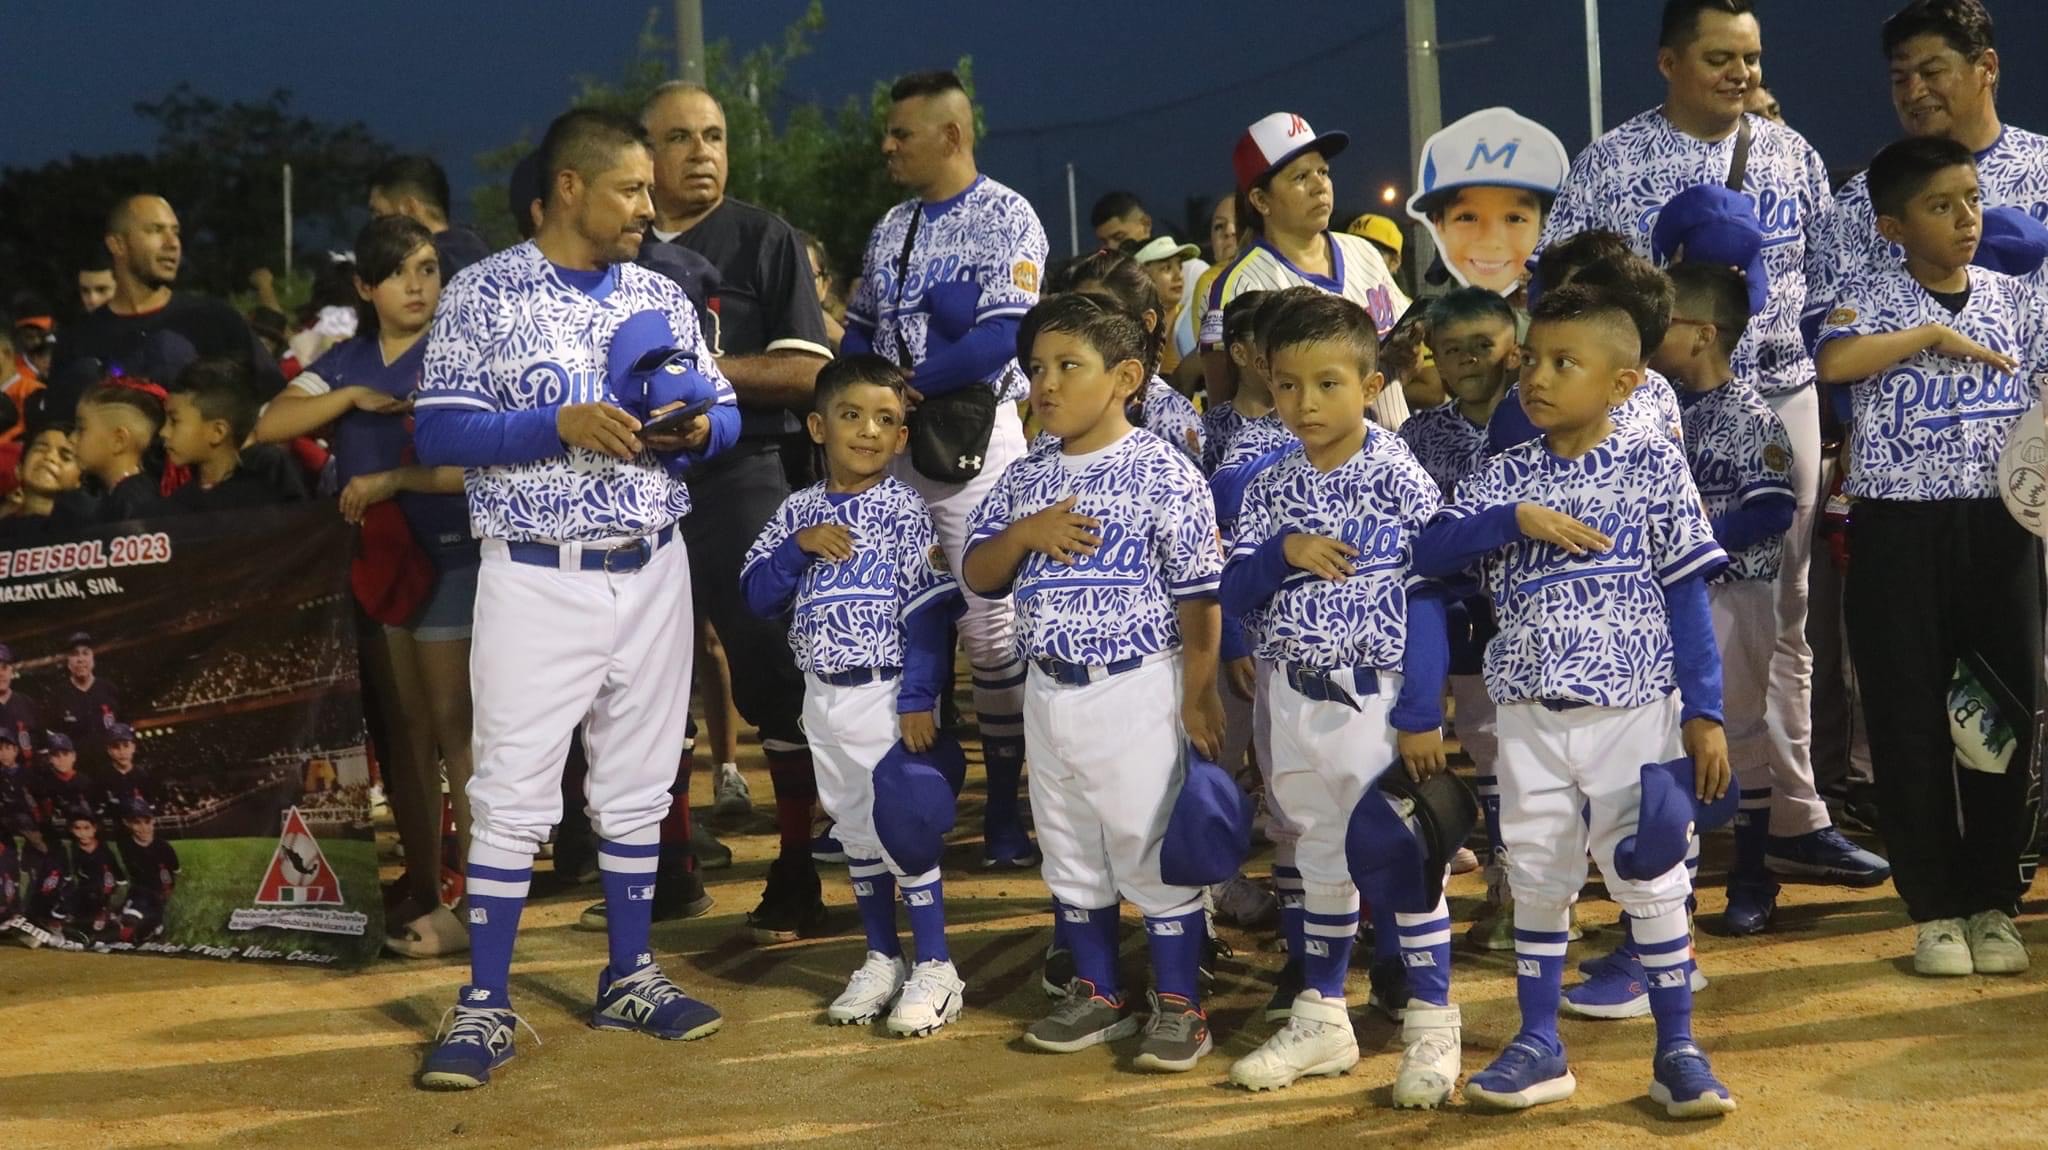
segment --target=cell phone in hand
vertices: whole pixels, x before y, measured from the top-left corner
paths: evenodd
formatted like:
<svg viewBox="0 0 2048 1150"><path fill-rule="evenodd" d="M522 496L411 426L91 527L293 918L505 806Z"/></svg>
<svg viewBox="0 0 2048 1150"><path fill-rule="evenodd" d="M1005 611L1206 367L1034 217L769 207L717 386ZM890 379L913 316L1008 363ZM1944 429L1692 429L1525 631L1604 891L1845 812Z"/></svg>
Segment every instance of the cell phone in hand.
<svg viewBox="0 0 2048 1150"><path fill-rule="evenodd" d="M638 434L658 436L682 433L691 421L709 411L716 403L716 397L710 397L686 405L669 412L643 425Z"/></svg>

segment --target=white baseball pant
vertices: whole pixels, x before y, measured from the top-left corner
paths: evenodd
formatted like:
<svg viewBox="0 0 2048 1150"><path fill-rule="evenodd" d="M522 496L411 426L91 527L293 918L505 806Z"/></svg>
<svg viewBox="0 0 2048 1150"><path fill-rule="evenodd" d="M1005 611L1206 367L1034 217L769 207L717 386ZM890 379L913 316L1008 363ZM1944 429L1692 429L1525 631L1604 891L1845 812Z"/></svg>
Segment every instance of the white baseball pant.
<svg viewBox="0 0 2048 1150"><path fill-rule="evenodd" d="M513 563L502 540L484 540L475 608L471 661L474 771L466 789L476 841L531 856L562 816L561 779L573 731L581 724L589 768L585 786L586 810L599 837L616 841L659 822L667 814L684 740L693 654L692 589L685 545L679 535L635 571L582 571L579 546L565 543L560 569ZM625 539L588 545L614 548Z"/></svg>
<svg viewBox="0 0 2048 1150"><path fill-rule="evenodd" d="M1776 599L1776 642L1771 664L1766 714L1773 793L1770 835L1797 836L1830 826L1833 821L1816 790L1811 750L1813 654L1805 633L1808 604L1808 562L1812 551L1821 486L1822 453L1818 388L1812 385L1793 393L1766 398L1790 434L1796 509L1793 523L1785 539Z"/></svg>
<svg viewBox="0 0 2048 1150"><path fill-rule="evenodd" d="M1026 745L1034 776L1029 795L1046 885L1061 903L1078 910L1101 909L1126 899L1148 917L1177 917L1200 908L1203 888L1171 886L1160 877L1160 846L1182 778L1181 659L1176 651L1130 671L1079 687L1057 683L1034 664L1028 671L1023 710Z"/></svg>
<svg viewBox="0 0 2048 1150"><path fill-rule="evenodd" d="M1637 829L1641 792L1640 773L1643 765L1678 758L1683 752L1680 732L1681 704L1675 692L1661 700L1635 708L1578 707L1557 712L1539 703L1507 703L1498 708L1500 799L1510 887L1519 914L1523 907L1561 913L1575 900L1588 875L1588 845L1612 896L1632 917L1646 918L1683 908L1692 888L1684 862L1648 882L1623 879L1614 872L1615 844Z"/></svg>
<svg viewBox="0 0 2048 1150"><path fill-rule="evenodd" d="M1381 674L1377 693L1353 696L1359 708L1307 698L1288 683L1285 671L1277 668L1271 680L1273 764L1271 786L1299 831L1295 861L1309 893L1348 896L1354 889L1344 847L1350 817L1357 804L1398 756L1397 735L1388 718L1401 681L1399 674ZM1351 683L1341 685L1350 694Z"/></svg>
<svg viewBox="0 0 2048 1150"><path fill-rule="evenodd" d="M1268 819L1267 837L1276 847L1275 866L1295 866L1295 850L1301 834L1299 824L1287 816L1274 784L1274 757L1272 702L1275 680L1279 677L1276 663L1255 657L1254 695L1251 724L1251 747L1256 756L1265 790Z"/></svg>
<svg viewBox="0 0 2048 1150"><path fill-rule="evenodd" d="M916 470L908 454L896 457L893 466L895 476L913 488L924 500L933 518L935 533L953 571L961 572L969 532L968 519L1008 466L1026 453L1026 442L1015 404L999 401L981 471L965 484L948 484L932 480ZM977 716L1013 716L1019 712L1023 688L1015 683L1014 613L1009 597L984 598L961 584L966 609L956 625L971 668L986 674L975 675L974 696ZM1015 722L978 720L983 736L1018 736L1021 732Z"/></svg>
<svg viewBox="0 0 2048 1150"><path fill-rule="evenodd" d="M881 859L897 878L909 878L882 846L874 826L874 768L899 739L897 707L900 679L853 686L835 686L807 673L803 721L815 768L821 805L834 821L834 833L851 859Z"/></svg>
<svg viewBox="0 0 2048 1150"><path fill-rule="evenodd" d="M1760 579L1711 584L1708 589L1715 636L1722 657L1723 721L1731 765L1739 786L1751 790L1773 786L1772 752L1766 715L1771 666L1776 644L1776 585Z"/></svg>

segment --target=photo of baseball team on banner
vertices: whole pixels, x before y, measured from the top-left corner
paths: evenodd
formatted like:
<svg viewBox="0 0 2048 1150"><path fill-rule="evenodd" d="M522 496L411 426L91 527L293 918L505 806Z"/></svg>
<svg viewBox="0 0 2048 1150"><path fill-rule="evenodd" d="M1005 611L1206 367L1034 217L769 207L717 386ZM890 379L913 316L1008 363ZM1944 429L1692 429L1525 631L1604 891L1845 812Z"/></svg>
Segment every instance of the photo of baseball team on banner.
<svg viewBox="0 0 2048 1150"><path fill-rule="evenodd" d="M308 508L253 517L184 516L14 543L0 558L0 933L31 947L355 965L375 955L382 932L370 814L370 771L361 713L352 604L347 601L349 533L328 508ZM267 557L260 566L236 561L255 548Z"/></svg>

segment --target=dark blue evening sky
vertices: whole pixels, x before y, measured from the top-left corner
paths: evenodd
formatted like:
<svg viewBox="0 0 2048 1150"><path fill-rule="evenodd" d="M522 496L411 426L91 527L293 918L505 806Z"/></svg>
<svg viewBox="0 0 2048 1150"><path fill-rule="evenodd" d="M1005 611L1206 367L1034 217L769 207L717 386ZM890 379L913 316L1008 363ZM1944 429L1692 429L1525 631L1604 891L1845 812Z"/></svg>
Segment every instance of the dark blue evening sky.
<svg viewBox="0 0 2048 1150"><path fill-rule="evenodd" d="M1245 124L1270 110L1296 110L1320 129L1347 128L1355 145L1337 164L1340 202L1363 207L1382 184L1409 182L1401 0L1293 0L1281 7L1204 0L1116 4L1071 0L1009 5L942 0L826 0L827 29L791 75L791 94L836 103L879 78L972 55L991 134L982 147L983 169L1033 198L1060 253L1067 233L1063 165L1076 163L1082 211L1104 189L1136 189L1163 219L1178 220L1184 196L1210 196L1228 186L1228 150ZM398 146L439 155L460 188L475 184L474 154L540 128L572 96L577 75L617 75L649 10L647 3L493 0L483 5L364 0L322 6L218 0L188 7L136 0L9 4L9 66L0 69L0 166L32 165L68 154L147 148L151 132L130 107L182 80L217 98L253 97L279 86L293 89L299 109L321 118L359 117ZM1876 31L1898 0L1763 1L1766 81L1833 167L1854 167L1896 133ZM1580 0L1439 0L1440 37L1446 44L1491 37L1490 42L1450 50L1441 63L1444 119L1506 103L1549 125L1574 152L1589 139ZM1658 101L1654 46L1659 5L1651 0L1603 0L1606 125ZM2000 109L2011 122L2048 131L2048 82L2016 46L2048 44L2048 4L1992 0L2007 58ZM804 8L803 0L706 0L707 37L746 46L772 38Z"/></svg>

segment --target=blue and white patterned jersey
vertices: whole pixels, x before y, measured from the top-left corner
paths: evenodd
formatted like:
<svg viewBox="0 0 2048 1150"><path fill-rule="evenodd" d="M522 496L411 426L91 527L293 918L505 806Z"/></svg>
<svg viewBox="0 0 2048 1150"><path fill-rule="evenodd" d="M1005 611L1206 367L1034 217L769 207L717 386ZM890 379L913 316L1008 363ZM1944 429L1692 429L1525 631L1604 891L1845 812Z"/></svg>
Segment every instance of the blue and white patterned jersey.
<svg viewBox="0 0 2048 1150"><path fill-rule="evenodd" d="M1617 426L1628 426L1661 433L1675 443L1683 443L1683 413L1674 384L1654 369L1644 368L1642 381L1619 408L1614 409L1613 420Z"/></svg>
<svg viewBox="0 0 2048 1150"><path fill-rule="evenodd" d="M1808 312L1820 310L1856 287L1868 273L1890 271L1903 266L1903 249L1879 235L1868 191L1867 173L1858 173L1835 195L1836 209L1828 226L1829 258L1817 262L1820 278L1809 284ZM2048 222L2048 137L2005 125L1997 141L1975 156L1982 207L2019 207L2037 220ZM2048 288L2048 264L2027 279L2039 286Z"/></svg>
<svg viewBox="0 0 2048 1150"><path fill-rule="evenodd" d="M681 348L693 355L693 367L716 386L720 404L737 404L733 390L702 343L695 307L672 280L631 263L614 265L593 294L565 282L530 241L481 260L460 272L441 295L425 353L415 407L511 413L595 401L616 402L608 387L607 357L611 335L626 318L645 310L665 313ZM471 529L476 538L515 541L591 541L648 534L677 521L691 509L688 489L651 451L627 462L579 447L565 447L562 454L536 462L467 469L465 483Z"/></svg>
<svg viewBox="0 0 2048 1150"><path fill-rule="evenodd" d="M1244 420L1219 461L1218 471L1248 462L1272 451L1297 444L1299 439L1283 424L1276 410L1258 418Z"/></svg>
<svg viewBox="0 0 2048 1150"><path fill-rule="evenodd" d="M1737 377L1753 380L1764 395L1788 394L1811 384L1814 375L1799 328L1809 280L1818 275L1834 201L1825 165L1810 144L1794 130L1753 115L1747 117L1753 136L1743 190L1754 204L1765 235L1765 263L1770 281L1769 303L1751 323L1732 361ZM1637 115L1597 139L1576 158L1544 227L1544 247L1589 229L1608 229L1627 237L1638 252L1649 257L1651 231L1663 206L1681 191L1700 184L1724 185L1730 170L1737 134L1714 142L1701 141L1674 127L1659 108Z"/></svg>
<svg viewBox="0 0 2048 1150"><path fill-rule="evenodd" d="M1690 473L1702 497L1710 523L1754 499L1771 496L1796 499L1791 473L1792 445L1783 421L1750 384L1734 379L1710 392L1688 394L1685 410L1685 453ZM1710 581L1776 580L1780 573L1784 538L1780 533L1731 555L1729 565Z"/></svg>
<svg viewBox="0 0 2048 1150"><path fill-rule="evenodd" d="M1057 451L1035 452L1011 464L969 519L969 548L1002 532L1016 521L1076 495L1076 512L1100 520L1098 550L1066 567L1034 552L1020 564L1012 589L1020 655L1096 666L1175 649L1182 643L1175 605L1182 600L1216 596L1223 562L1213 505L1198 469L1184 455L1152 435L1135 432L1080 462Z"/></svg>
<svg viewBox="0 0 2048 1150"><path fill-rule="evenodd" d="M2021 362L2019 374L2004 372L1985 364L1924 351L1871 379L1851 385L1852 423L1845 491L1850 497L1908 501L1997 498L1997 461L2013 426L2033 405L2048 377L2048 300L2024 281L1969 266L1969 298L1961 313L1952 314L1901 267L1849 286L1825 321L1820 344L1844 337L1901 331L1927 324L1940 324Z"/></svg>
<svg viewBox="0 0 2048 1150"><path fill-rule="evenodd" d="M904 623L914 611L960 592L936 536L932 518L920 495L898 479L887 476L868 490L852 495L830 494L820 482L790 495L747 552L741 573L769 560L780 546L804 529L830 522L845 526L853 536L853 557L840 563L813 556L796 589L789 640L798 667L818 676L861 668L905 666Z"/></svg>
<svg viewBox="0 0 2048 1150"><path fill-rule="evenodd" d="M1451 497L1458 483L1478 468L1486 456L1487 444L1486 426L1472 424L1461 412L1454 398L1439 406L1415 411L1399 430L1400 437L1446 499Z"/></svg>
<svg viewBox="0 0 2048 1150"><path fill-rule="evenodd" d="M1301 664L1327 670L1361 666L1398 671L1406 648L1407 604L1414 540L1439 509L1440 495L1433 480L1394 434L1370 425L1362 451L1329 473L1319 471L1299 446L1251 480L1238 517L1231 562L1250 561L1263 543L1287 530L1339 539L1357 550L1350 578L1340 582L1291 568L1279 591L1245 618L1259 658L1282 664Z"/></svg>
<svg viewBox="0 0 2048 1150"><path fill-rule="evenodd" d="M982 175L961 195L934 205L912 200L894 206L874 228L866 248L861 284L847 308L847 321L872 330L871 347L885 358L897 359L899 333L912 358L907 370L963 337L978 321L1003 316L1022 316L1036 303L1048 253L1046 234L1029 201L1008 187ZM1020 401L1028 394L1028 379L1013 359L988 381L1002 400ZM914 210L923 213L911 252L908 277L899 277L899 267Z"/></svg>
<svg viewBox="0 0 2048 1150"><path fill-rule="evenodd" d="M1149 380L1144 391L1139 422L1143 428L1178 448L1199 466L1204 454L1204 429L1201 417L1190 400L1182 395L1163 379L1154 374Z"/></svg>
<svg viewBox="0 0 2048 1150"><path fill-rule="evenodd" d="M1204 473L1213 475L1220 465L1223 455L1248 418L1231 403L1213 403L1202 413L1203 443L1201 466Z"/></svg>
<svg viewBox="0 0 2048 1150"><path fill-rule="evenodd" d="M1676 689L1674 650L1664 588L1725 563L1680 449L1664 436L1632 429L1619 429L1579 459L1560 459L1539 438L1492 457L1464 483L1440 515L1458 519L1506 505L1533 502L1589 523L1614 541L1609 551L1575 556L1554 545L1521 537L1482 561L1483 580L1500 630L1487 647L1484 672L1491 698L1500 703L1555 699L1624 709L1651 703Z"/></svg>

